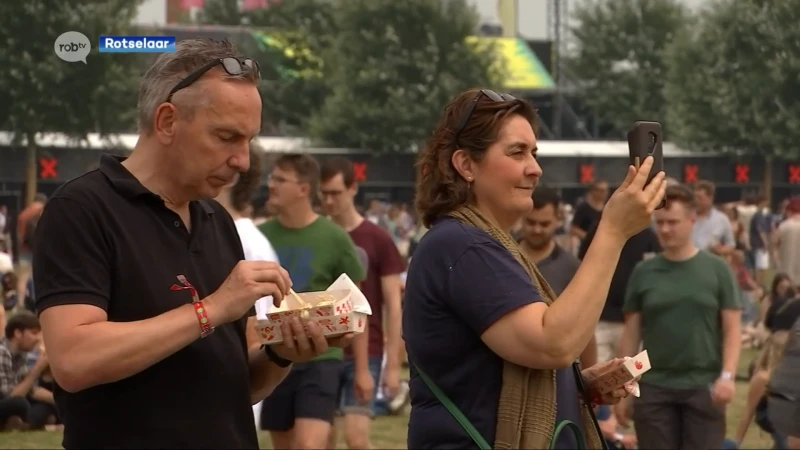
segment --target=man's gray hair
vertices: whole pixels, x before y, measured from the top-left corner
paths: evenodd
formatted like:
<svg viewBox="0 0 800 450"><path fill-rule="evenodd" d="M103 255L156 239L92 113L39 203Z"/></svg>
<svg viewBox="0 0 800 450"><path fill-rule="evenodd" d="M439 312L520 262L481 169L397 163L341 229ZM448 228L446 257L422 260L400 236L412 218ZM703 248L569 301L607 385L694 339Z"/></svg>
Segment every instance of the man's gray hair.
<svg viewBox="0 0 800 450"><path fill-rule="evenodd" d="M154 125L154 115L157 107L162 103L166 102L170 91L185 77L190 73L214 60L229 57L240 57L234 44L227 40L217 40L206 38L181 40L177 42L175 52L161 54L143 76L140 87L138 99L138 119L139 131L147 133L152 132ZM173 100L178 96L178 102L184 106L182 112L190 116L199 102L200 96L193 96L195 101L191 98L191 86L175 93ZM253 70L249 70L238 76L224 75L230 78L243 79L258 83L258 73Z"/></svg>

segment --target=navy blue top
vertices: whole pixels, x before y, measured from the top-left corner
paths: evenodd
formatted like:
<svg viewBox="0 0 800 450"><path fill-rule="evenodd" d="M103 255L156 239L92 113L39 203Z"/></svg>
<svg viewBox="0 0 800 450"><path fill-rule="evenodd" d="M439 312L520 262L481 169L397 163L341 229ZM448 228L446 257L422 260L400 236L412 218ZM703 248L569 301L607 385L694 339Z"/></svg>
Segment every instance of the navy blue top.
<svg viewBox="0 0 800 450"><path fill-rule="evenodd" d="M491 446L494 442L496 421L502 381L503 360L482 342L480 337L495 321L518 308L542 300L526 271L501 244L484 231L449 218L436 223L421 240L408 270L403 311L403 333L411 365L410 391L412 408L409 422L408 447L416 449L439 448L477 448L475 443L427 387L413 366L418 365L460 409ZM571 366L557 371L557 420L569 419L582 428L577 385ZM565 432L557 443L557 449L577 448L570 432Z"/></svg>

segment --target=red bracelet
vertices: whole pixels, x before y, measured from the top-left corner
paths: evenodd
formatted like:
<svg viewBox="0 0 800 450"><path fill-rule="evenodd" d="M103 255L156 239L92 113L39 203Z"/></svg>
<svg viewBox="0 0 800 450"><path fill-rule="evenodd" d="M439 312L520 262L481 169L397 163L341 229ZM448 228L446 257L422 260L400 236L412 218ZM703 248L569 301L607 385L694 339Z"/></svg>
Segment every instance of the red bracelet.
<svg viewBox="0 0 800 450"><path fill-rule="evenodd" d="M207 314L207 312L202 301L193 302L193 304L196 314L198 318L201 330L201 338L204 338L214 332L214 327L212 326Z"/></svg>
<svg viewBox="0 0 800 450"><path fill-rule="evenodd" d="M204 338L213 333L215 329L212 325L208 317L206 308L204 306L203 302L200 300L196 290L191 283L190 284L184 275L176 276L182 285L173 284L170 289L174 291L179 290L189 290L192 297L192 303L200 325L201 333L201 338Z"/></svg>

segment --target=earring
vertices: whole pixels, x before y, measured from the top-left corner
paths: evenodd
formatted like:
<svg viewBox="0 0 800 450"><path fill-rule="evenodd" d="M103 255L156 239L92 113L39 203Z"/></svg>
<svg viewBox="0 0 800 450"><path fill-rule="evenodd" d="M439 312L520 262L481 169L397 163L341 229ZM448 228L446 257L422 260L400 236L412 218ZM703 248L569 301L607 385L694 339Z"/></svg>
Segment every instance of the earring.
<svg viewBox="0 0 800 450"><path fill-rule="evenodd" d="M471 182L472 181L472 177L470 176L468 176L467 178L468 179L466 180Z"/></svg>

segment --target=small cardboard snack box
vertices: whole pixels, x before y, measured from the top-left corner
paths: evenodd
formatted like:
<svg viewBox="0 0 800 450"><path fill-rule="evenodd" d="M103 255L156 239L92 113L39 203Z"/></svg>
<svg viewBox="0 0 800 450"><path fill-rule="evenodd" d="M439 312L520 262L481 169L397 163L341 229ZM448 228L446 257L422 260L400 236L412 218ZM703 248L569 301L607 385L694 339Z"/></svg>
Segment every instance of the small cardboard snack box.
<svg viewBox="0 0 800 450"><path fill-rule="evenodd" d="M647 350L643 350L642 352L627 360L621 365L613 370L600 376L595 383L597 391L601 394L607 394L639 377L651 369L651 365L648 357Z"/></svg>
<svg viewBox="0 0 800 450"><path fill-rule="evenodd" d="M346 274L342 274L339 278L324 291L300 293L296 294L309 306L303 306L292 294L285 297L279 308L272 307L268 313L266 320L258 320L255 325L263 344L276 344L283 341L280 325L283 321L296 316L301 317L306 320L316 322L323 330L326 337L333 337L349 333L362 333L367 326L368 316L372 314L371 308L365 296Z"/></svg>

